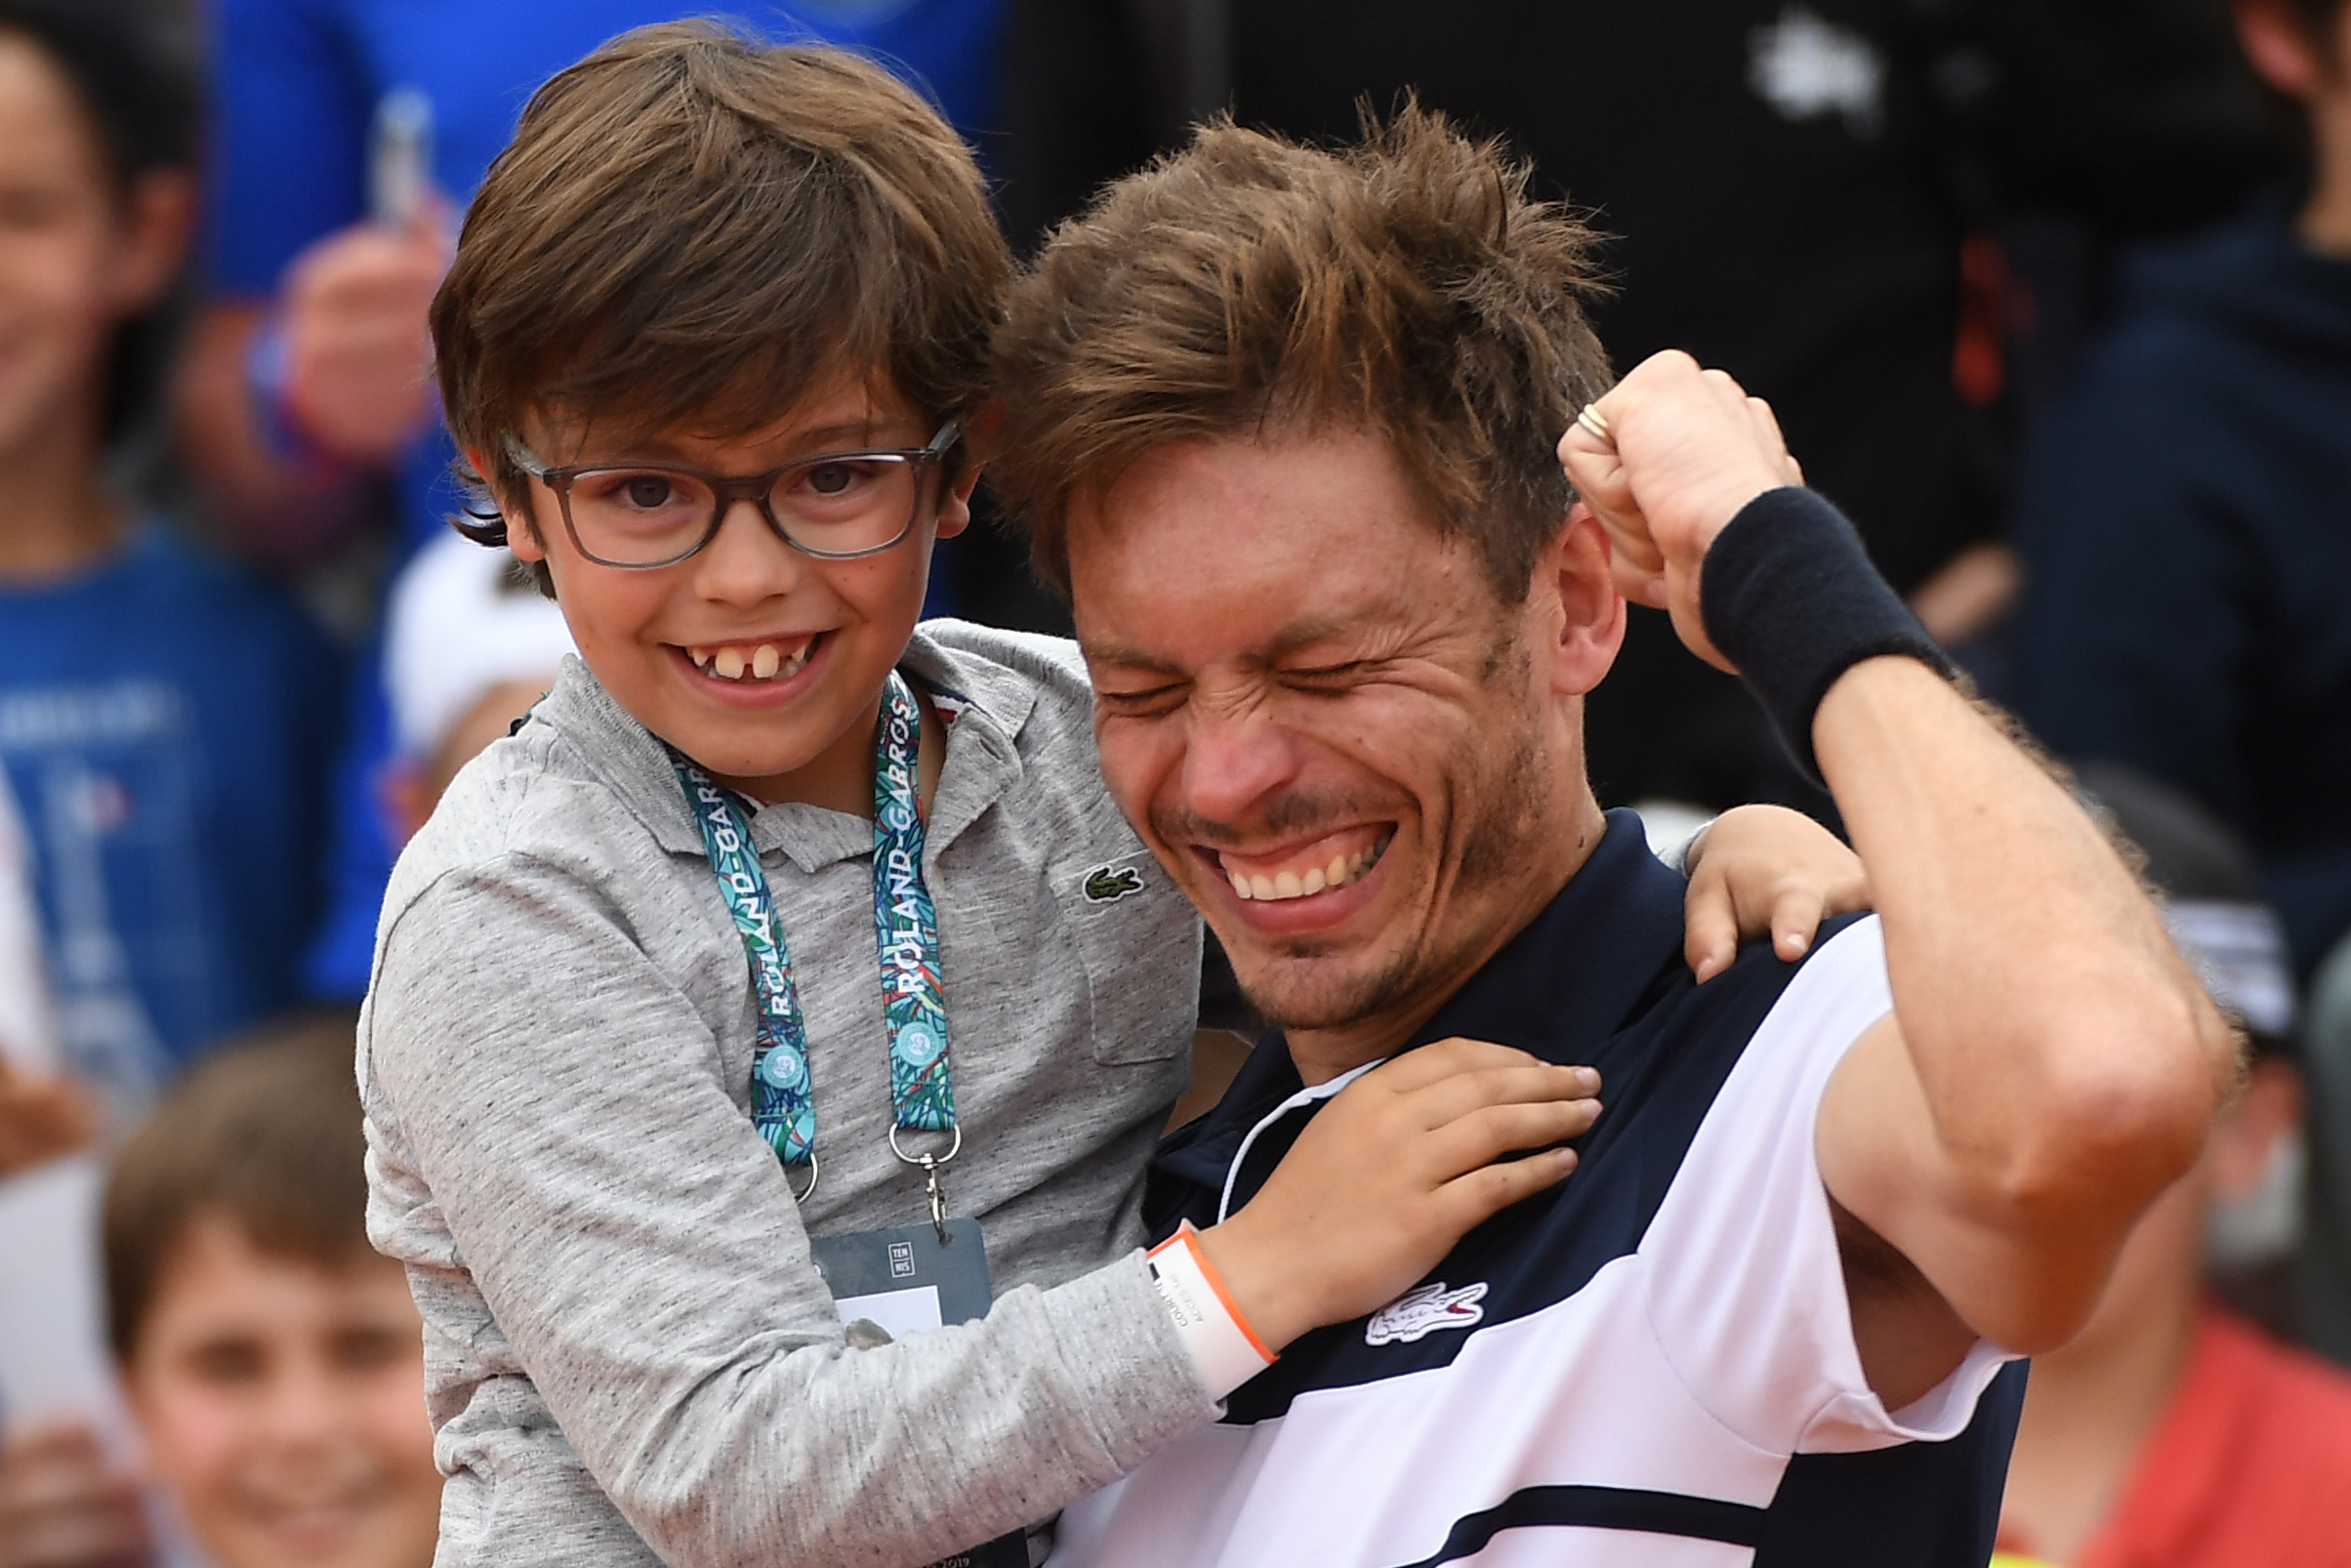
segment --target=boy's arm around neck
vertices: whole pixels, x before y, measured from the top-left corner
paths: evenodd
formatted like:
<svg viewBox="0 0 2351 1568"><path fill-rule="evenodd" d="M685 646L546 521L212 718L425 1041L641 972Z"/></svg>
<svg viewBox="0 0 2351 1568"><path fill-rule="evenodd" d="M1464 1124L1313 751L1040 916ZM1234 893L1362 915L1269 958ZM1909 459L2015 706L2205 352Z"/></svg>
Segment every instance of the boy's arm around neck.
<svg viewBox="0 0 2351 1568"><path fill-rule="evenodd" d="M716 1564L796 1561L920 1565L1035 1520L1117 1477L1215 1413L1139 1258L1131 1256L1048 1291L1011 1291L984 1320L870 1350L848 1351L783 1174L721 1078L719 1042L695 1002L655 966L610 894L575 867L512 853L435 879L388 924L359 1049L373 1143L371 1227L379 1246L422 1268L430 1339L473 1365L433 1370L438 1424L500 1372L525 1374L598 1486L664 1560ZM578 1501L543 1463L490 1470L499 1489L497 1561L512 1562L539 1517L554 1538ZM545 1454L544 1439L516 1429L515 1450Z"/></svg>

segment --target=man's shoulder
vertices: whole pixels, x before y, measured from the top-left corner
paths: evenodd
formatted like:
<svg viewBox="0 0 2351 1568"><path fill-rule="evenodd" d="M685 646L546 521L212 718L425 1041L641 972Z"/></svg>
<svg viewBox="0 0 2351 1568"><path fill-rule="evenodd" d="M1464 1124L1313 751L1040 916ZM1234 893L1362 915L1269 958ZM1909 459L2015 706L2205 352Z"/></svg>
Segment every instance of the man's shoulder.
<svg viewBox="0 0 2351 1568"><path fill-rule="evenodd" d="M1756 943L1724 974L1686 989L1658 1011L1673 1014L1657 1024L1640 1048L1657 1061L1659 1125L1687 1129L1675 1140L1684 1151L1662 1209L1690 1204L1711 1209L1747 1202L1741 1190L1759 1171L1800 1152L1809 1164L1810 1135L1789 1138L1791 1119L1810 1126L1830 1078L1849 1051L1893 1006L1879 922L1871 914L1826 923L1810 951L1793 966Z"/></svg>
<svg viewBox="0 0 2351 1568"><path fill-rule="evenodd" d="M1727 970L1700 983L1678 960L1658 976L1642 1006L1601 1048L1601 1056L1637 1068L1642 1092L1684 1101L1683 1114L1701 1118L1711 1109L1729 1075L1806 1073L1815 1076L1837 1060L1870 1024L1892 1009L1884 967L1882 931L1872 913L1827 919L1804 955L1792 963L1779 957L1768 940L1745 944Z"/></svg>

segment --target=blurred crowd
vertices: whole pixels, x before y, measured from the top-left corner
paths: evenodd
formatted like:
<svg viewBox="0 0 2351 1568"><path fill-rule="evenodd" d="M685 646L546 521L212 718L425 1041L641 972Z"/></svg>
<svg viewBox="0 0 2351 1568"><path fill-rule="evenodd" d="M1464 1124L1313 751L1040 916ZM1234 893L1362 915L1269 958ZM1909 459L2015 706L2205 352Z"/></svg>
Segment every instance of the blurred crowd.
<svg viewBox="0 0 2351 1568"><path fill-rule="evenodd" d="M1466 0L1437 8L1381 0L757 0L724 8L757 27L864 49L920 85L977 145L1021 246L1214 112L1307 138L1341 137L1407 95L1506 141L1606 235L1595 318L1618 365L1680 346L1771 400L1812 483L1839 502L1924 622L2145 854L2177 941L2254 1043L2247 1083L2196 1175L2148 1219L2091 1329L2036 1369L2002 1528L2021 1559L2095 1565L2351 1562L2350 1410L2351 1291L2351 0ZM0 1564L429 1562L437 1487L419 1389L418 1322L395 1268L368 1251L348 1039L391 863L457 770L538 698L570 645L560 613L508 558L450 531L469 500L431 391L427 313L472 192L535 84L619 30L681 14L674 0L0 0ZM1594 786L1662 824L1762 799L1832 816L1737 682L1683 653L1660 615L1637 608L1623 659L1588 713ZM939 550L928 610L1027 629L1067 630L1013 537L983 525ZM2313 1509L2331 1510L2338 1556L2298 1555Z"/></svg>

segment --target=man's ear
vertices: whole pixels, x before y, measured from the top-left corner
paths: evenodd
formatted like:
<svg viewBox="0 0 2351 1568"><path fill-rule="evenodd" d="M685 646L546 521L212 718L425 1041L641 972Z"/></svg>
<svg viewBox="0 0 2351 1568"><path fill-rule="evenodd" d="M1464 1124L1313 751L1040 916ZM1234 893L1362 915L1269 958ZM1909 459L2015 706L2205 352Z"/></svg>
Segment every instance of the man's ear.
<svg viewBox="0 0 2351 1568"><path fill-rule="evenodd" d="M1550 685L1560 694L1581 696L1589 692L1605 677L1621 647L1626 628L1628 605L1611 581L1609 541L1604 527L1587 506L1580 501L1571 508L1561 528L1540 556L1531 589L1550 629Z"/></svg>
<svg viewBox="0 0 2351 1568"><path fill-rule="evenodd" d="M2240 44L2255 72L2273 89L2300 103L2310 103L2327 84L2330 64L2319 57L2304 27L2280 0L2239 0L2233 9L2235 25Z"/></svg>

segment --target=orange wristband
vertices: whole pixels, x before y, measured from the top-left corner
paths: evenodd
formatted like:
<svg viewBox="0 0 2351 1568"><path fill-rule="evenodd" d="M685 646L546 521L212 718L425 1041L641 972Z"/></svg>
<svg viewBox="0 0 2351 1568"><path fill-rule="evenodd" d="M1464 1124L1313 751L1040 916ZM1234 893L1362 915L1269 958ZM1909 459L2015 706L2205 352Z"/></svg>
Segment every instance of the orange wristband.
<svg viewBox="0 0 2351 1568"><path fill-rule="evenodd" d="M1213 1398L1220 1400L1275 1361L1276 1356L1252 1330L1197 1241L1198 1231L1187 1219L1176 1235L1149 1252L1148 1259L1157 1288L1174 1320L1177 1333Z"/></svg>

